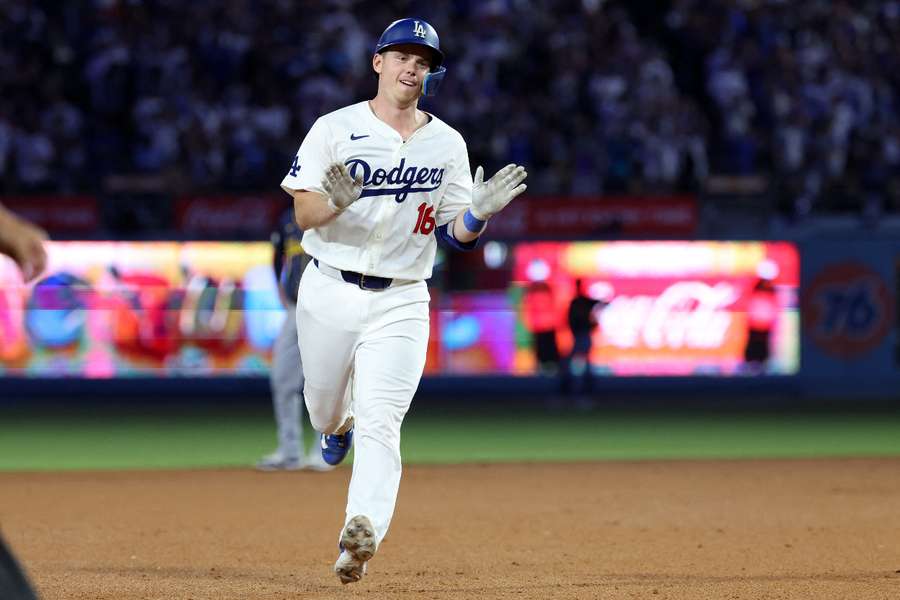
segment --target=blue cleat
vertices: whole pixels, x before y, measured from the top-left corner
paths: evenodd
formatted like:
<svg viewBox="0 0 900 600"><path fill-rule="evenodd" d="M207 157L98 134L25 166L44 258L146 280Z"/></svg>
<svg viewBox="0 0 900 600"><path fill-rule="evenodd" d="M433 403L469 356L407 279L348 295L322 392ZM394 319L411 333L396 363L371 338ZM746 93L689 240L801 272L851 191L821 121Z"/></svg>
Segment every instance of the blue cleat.
<svg viewBox="0 0 900 600"><path fill-rule="evenodd" d="M323 460L330 465L338 465L343 461L351 448L353 436L353 430L352 428L342 434L321 434L321 447Z"/></svg>

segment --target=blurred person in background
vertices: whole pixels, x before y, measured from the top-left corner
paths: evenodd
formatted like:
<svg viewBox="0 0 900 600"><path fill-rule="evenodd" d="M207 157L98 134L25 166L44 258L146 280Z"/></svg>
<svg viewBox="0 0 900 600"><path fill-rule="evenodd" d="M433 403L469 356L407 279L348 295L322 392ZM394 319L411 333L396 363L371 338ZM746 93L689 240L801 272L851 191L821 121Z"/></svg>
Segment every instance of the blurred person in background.
<svg viewBox="0 0 900 600"><path fill-rule="evenodd" d="M771 354L772 334L778 319L778 304L775 286L773 281L776 274L774 263L765 261L758 270L758 277L748 298L747 317L748 336L744 351L745 369L750 374L763 374L767 372Z"/></svg>
<svg viewBox="0 0 900 600"><path fill-rule="evenodd" d="M550 285L545 281L534 281L527 286L522 300L523 320L526 328L533 336L534 349L538 372L545 375L557 375L560 365L560 355L557 343L556 332L558 322L553 291Z"/></svg>
<svg viewBox="0 0 900 600"><path fill-rule="evenodd" d="M278 228L272 233L271 240L274 247L274 268L278 284L279 296L286 311L286 316L274 345L270 382L277 433L278 446L276 450L259 461L255 467L262 471L287 471L307 468L318 471L326 471L334 468L323 461L318 445L314 445L307 455L304 450L302 420L304 411L301 396L304 379L299 349L295 314L299 282L303 271L310 260L301 246L303 233L295 222L293 208L289 208L281 217Z"/></svg>
<svg viewBox="0 0 900 600"><path fill-rule="evenodd" d="M573 346L561 370L562 380L562 390L564 394L578 394L577 408L587 408L591 402L585 397L593 392L593 375L590 359L593 333L598 328L598 321L595 309L607 305L599 300L593 298L586 293L583 279L575 279L575 294L569 305L567 316L568 325L573 337Z"/></svg>

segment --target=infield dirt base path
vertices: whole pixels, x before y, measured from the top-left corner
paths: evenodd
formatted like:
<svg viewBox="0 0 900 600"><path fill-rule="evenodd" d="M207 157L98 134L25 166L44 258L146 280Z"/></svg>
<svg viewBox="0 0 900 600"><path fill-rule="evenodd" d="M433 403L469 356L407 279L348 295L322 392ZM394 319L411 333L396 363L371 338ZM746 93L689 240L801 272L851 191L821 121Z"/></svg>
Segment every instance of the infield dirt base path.
<svg viewBox="0 0 900 600"><path fill-rule="evenodd" d="M656 462L407 467L391 532L360 583L341 586L331 570L342 520L349 469L326 473L259 474L248 470L144 472L0 473L0 524L45 600L302 599L358 598L393 600L650 598L655 599L900 599L900 459L859 460Z"/></svg>

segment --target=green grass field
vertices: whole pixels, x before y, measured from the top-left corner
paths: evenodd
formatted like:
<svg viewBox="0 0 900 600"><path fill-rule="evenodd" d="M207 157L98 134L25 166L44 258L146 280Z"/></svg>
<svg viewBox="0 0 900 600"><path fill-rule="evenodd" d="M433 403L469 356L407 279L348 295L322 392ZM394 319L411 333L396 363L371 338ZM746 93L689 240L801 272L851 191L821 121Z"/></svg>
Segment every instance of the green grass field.
<svg viewBox="0 0 900 600"><path fill-rule="evenodd" d="M404 423L403 454L407 464L518 461L563 461L738 458L788 458L882 456L900 455L900 413L800 413L644 412L600 411L585 414L523 410L512 407L508 410L412 412ZM140 469L151 468L212 468L250 465L275 446L274 425L270 413L264 409L205 409L128 412L96 408L89 411L0 411L0 470ZM307 432L308 445L314 437Z"/></svg>

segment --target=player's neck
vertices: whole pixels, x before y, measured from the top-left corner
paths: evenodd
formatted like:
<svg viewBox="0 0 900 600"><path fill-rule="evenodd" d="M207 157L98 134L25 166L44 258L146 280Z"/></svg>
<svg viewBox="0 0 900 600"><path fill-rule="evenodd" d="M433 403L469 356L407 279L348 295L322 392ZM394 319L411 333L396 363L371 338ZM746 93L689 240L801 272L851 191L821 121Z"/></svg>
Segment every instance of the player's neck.
<svg viewBox="0 0 900 600"><path fill-rule="evenodd" d="M404 140L408 139L416 130L427 122L427 116L417 109L417 100L408 105L400 105L378 95L368 103L370 108L378 119L384 122L398 132Z"/></svg>

